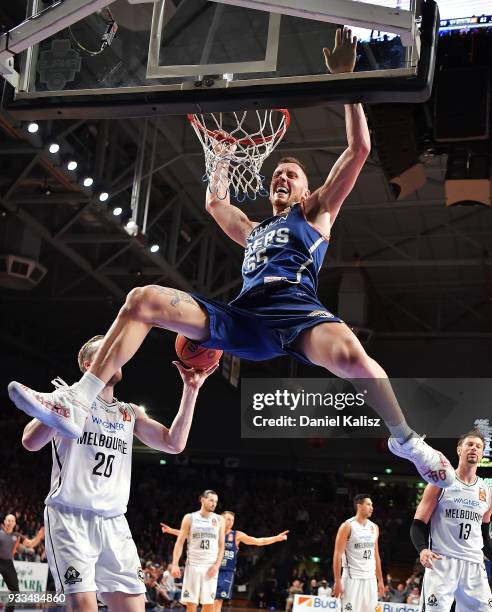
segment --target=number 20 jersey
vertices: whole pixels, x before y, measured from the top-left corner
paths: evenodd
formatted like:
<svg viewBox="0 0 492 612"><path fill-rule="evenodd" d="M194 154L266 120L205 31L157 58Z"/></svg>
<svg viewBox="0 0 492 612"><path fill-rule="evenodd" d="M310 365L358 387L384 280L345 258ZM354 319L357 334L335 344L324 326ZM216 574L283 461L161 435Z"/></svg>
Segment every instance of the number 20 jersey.
<svg viewBox="0 0 492 612"><path fill-rule="evenodd" d="M130 490L132 455L133 432L135 424L135 413L131 405L115 400L109 403L97 397L92 406L81 436L77 439L69 439L56 435L52 440L52 455L53 461L50 491L45 501L46 505L57 504L76 509L87 510L107 518L121 515L126 513Z"/></svg>
<svg viewBox="0 0 492 612"><path fill-rule="evenodd" d="M483 539L481 531L483 516L490 506L491 502L491 495L489 486L478 476L474 484L469 485L456 478L455 483L447 489L443 489L439 497L437 506L431 517L430 524L430 548L435 552L441 555L477 563L483 563Z"/></svg>

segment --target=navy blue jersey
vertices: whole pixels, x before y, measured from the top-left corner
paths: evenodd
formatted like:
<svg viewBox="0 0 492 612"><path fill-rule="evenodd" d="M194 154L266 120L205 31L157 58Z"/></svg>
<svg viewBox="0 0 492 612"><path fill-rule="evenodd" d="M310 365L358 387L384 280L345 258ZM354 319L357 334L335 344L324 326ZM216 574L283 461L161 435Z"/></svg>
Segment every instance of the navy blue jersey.
<svg viewBox="0 0 492 612"><path fill-rule="evenodd" d="M232 530L225 535L225 550L220 569L220 572L225 571L230 571L234 572L236 567L237 558L238 552L238 547L236 543L236 530Z"/></svg>
<svg viewBox="0 0 492 612"><path fill-rule="evenodd" d="M327 239L314 227L307 221L301 204L295 204L284 214L277 215L265 220L252 230L247 239L242 269L243 285L240 296L244 295L252 290L270 283L286 283L295 284L315 293L317 288L318 276L328 245Z"/></svg>

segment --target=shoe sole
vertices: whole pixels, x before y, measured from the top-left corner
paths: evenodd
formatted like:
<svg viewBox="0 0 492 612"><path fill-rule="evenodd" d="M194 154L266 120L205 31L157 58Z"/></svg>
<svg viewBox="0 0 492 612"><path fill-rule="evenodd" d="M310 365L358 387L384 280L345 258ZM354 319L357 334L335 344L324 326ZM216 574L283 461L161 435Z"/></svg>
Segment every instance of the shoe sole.
<svg viewBox="0 0 492 612"><path fill-rule="evenodd" d="M448 472L448 468L452 468L448 461L440 451L434 451L447 462L448 466L445 466L441 460L440 465L434 469L426 468L429 473L438 472L443 469L449 476L445 481L437 482L430 476L425 475L417 465L411 455L400 452L392 445L393 438L388 439L388 449L394 454L400 457L408 460L414 464L421 477L427 482L434 485L439 486L442 488L448 488L455 482L455 476L452 472Z"/></svg>
<svg viewBox="0 0 492 612"><path fill-rule="evenodd" d="M63 436L76 439L80 436L80 430L66 425L70 425L64 422L54 413L38 402L34 396L26 392L21 384L14 381L8 385L8 393L10 398L18 408L30 416L39 420L46 425L53 428L62 434Z"/></svg>

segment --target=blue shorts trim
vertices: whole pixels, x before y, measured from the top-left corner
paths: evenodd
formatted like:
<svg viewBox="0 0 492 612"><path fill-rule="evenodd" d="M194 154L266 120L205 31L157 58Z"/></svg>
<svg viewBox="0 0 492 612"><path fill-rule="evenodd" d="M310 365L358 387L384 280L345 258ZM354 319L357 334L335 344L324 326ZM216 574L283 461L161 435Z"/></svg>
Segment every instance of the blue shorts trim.
<svg viewBox="0 0 492 612"><path fill-rule="evenodd" d="M325 322L342 322L342 320L328 311L315 294L296 285L283 285L275 287L266 287L239 297L227 305L214 300L193 294L194 299L207 311L210 323L210 338L200 345L210 348L218 348L244 359L260 361L284 355L290 355L305 363L310 363L305 356L293 349L292 345L301 332Z"/></svg>
<svg viewBox="0 0 492 612"><path fill-rule="evenodd" d="M234 581L235 576L234 571L219 571L218 577L217 588L215 599L228 600L232 599L232 593Z"/></svg>

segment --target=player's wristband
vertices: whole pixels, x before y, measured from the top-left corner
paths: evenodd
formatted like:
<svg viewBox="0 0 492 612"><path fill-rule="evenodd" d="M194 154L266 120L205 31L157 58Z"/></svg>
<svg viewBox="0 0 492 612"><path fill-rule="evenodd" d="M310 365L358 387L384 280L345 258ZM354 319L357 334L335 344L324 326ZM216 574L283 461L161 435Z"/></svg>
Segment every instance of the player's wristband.
<svg viewBox="0 0 492 612"><path fill-rule="evenodd" d="M483 550L486 556L490 560L492 560L492 540L490 530L490 522L488 523L482 523L481 527L483 540L484 545Z"/></svg>
<svg viewBox="0 0 492 612"><path fill-rule="evenodd" d="M428 543L430 530L429 525L418 519L414 519L411 526L410 531L410 536L413 544L419 554L424 549L428 548L429 544Z"/></svg>

